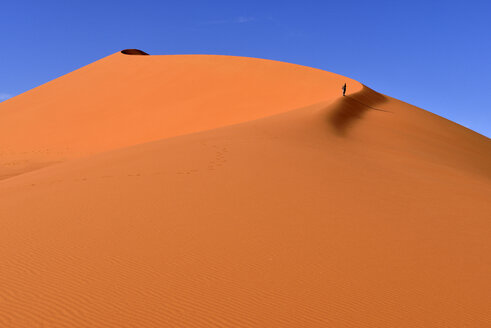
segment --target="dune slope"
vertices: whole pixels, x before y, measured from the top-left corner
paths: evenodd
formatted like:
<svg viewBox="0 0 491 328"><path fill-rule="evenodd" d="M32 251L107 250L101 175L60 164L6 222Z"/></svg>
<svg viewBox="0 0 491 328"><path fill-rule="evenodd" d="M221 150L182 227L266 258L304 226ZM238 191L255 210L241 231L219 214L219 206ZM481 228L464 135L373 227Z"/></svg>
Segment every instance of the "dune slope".
<svg viewBox="0 0 491 328"><path fill-rule="evenodd" d="M376 92L352 80L334 74L295 65L255 59L218 56L150 56L115 54L0 105L2 146L12 151L2 153L3 159L25 161L15 169L1 167L6 177L0 181L0 250L3 260L0 269L0 327L485 327L491 325L490 205L491 145L489 139L438 116ZM81 87L96 98L72 99ZM340 87L346 81L351 89L347 97L342 97ZM27 131L25 136L13 127L14 122ZM39 153L44 146L57 152ZM36 126L52 131L44 135ZM123 83L121 76L134 76Z"/></svg>

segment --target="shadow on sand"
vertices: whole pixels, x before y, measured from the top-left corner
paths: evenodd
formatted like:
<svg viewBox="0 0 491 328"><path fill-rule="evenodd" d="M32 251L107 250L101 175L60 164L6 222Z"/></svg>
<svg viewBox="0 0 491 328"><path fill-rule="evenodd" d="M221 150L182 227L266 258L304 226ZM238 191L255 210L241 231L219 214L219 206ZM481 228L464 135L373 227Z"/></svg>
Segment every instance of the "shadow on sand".
<svg viewBox="0 0 491 328"><path fill-rule="evenodd" d="M122 50L121 53L127 55L149 55L149 54L141 50L137 49L124 49L126 50Z"/></svg>
<svg viewBox="0 0 491 328"><path fill-rule="evenodd" d="M356 93L349 95L343 97L334 104L332 109L329 113L328 119L338 135L342 136L346 136L350 128L352 128L355 123L363 118L364 114L368 111L373 110L381 111L390 113L390 111L375 107L375 105L379 105L389 100L387 97L365 86L363 86L362 90Z"/></svg>

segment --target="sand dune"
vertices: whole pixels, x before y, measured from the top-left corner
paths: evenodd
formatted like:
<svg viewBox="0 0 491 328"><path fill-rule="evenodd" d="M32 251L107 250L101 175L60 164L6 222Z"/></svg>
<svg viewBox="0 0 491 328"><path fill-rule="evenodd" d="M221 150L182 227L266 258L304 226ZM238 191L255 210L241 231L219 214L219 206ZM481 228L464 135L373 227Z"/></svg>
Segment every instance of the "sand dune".
<svg viewBox="0 0 491 328"><path fill-rule="evenodd" d="M129 55L117 53L0 104L0 219L0 251L3 259L0 269L0 327L491 327L490 233L491 229L491 142L487 138L450 121L377 92L351 79L316 69L260 59L220 56L151 56L131 50ZM348 96L342 98L341 85L348 83Z"/></svg>

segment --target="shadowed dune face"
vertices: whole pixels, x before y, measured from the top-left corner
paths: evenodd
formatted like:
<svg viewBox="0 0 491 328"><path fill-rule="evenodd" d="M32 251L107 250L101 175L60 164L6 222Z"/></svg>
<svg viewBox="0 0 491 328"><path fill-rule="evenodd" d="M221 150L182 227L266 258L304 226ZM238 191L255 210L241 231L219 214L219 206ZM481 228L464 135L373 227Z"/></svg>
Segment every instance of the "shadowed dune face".
<svg viewBox="0 0 491 328"><path fill-rule="evenodd" d="M374 110L389 112L389 111L375 107L386 102L388 98L364 86L362 90L339 99L328 114L328 118L330 122L334 127L338 135L342 136L346 136L351 126L355 125L357 121L362 120L364 115L367 111Z"/></svg>
<svg viewBox="0 0 491 328"><path fill-rule="evenodd" d="M491 145L489 139L435 115L376 92L344 77L299 66L255 59L218 56L128 56L117 53L0 105L0 173L11 176L0 181L0 327L328 327L341 328L488 327L491 321L490 239ZM347 81L349 94L342 98L341 87ZM28 165L45 161L51 165L43 168Z"/></svg>
<svg viewBox="0 0 491 328"><path fill-rule="evenodd" d="M149 54L141 50L137 49L124 49L126 50L122 50L121 53L127 55L149 55Z"/></svg>

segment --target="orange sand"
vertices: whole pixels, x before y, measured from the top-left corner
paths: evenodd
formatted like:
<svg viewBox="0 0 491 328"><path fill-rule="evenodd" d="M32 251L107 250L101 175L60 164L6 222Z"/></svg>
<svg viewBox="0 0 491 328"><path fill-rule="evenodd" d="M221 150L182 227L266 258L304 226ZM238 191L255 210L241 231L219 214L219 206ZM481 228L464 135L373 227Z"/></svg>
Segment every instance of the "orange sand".
<svg viewBox="0 0 491 328"><path fill-rule="evenodd" d="M0 104L0 327L447 327L491 327L491 140L448 120L376 92L351 79L312 68L267 60L220 56L149 56L132 51L114 54ZM348 83L347 97L341 97L341 85Z"/></svg>

